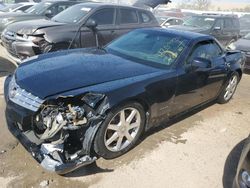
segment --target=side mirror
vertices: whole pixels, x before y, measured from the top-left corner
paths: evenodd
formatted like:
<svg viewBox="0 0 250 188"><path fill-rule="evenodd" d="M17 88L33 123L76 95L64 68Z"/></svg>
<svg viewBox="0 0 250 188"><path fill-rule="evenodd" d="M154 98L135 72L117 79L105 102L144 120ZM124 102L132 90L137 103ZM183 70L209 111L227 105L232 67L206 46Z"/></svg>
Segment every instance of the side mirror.
<svg viewBox="0 0 250 188"><path fill-rule="evenodd" d="M52 16L52 11L50 10L46 10L45 12L45 16L49 18L53 17Z"/></svg>
<svg viewBox="0 0 250 188"><path fill-rule="evenodd" d="M218 27L214 27L215 32L216 31L220 31L221 29L221 27L217 26Z"/></svg>
<svg viewBox="0 0 250 188"><path fill-rule="evenodd" d="M212 62L210 60L203 58L198 57L196 58L192 61L192 67L195 69L204 69L211 68L212 66Z"/></svg>
<svg viewBox="0 0 250 188"><path fill-rule="evenodd" d="M92 19L90 19L86 22L85 26L93 31L95 31L98 25L96 21Z"/></svg>

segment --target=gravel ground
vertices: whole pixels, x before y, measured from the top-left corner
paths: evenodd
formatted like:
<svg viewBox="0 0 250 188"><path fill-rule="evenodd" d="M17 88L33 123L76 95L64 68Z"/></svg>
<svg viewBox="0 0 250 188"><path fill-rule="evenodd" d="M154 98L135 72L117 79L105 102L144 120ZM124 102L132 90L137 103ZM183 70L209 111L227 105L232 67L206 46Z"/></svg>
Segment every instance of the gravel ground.
<svg viewBox="0 0 250 188"><path fill-rule="evenodd" d="M140 187L171 188L175 187L182 188L223 188L230 188L243 142L250 132L250 75L245 74L235 96L231 102L225 105L212 104L206 107L173 122L155 129L143 137L137 147L125 155L117 159L108 161L100 158L96 163L84 168L78 170L64 177L49 173L43 170L14 138L9 133L6 127L4 116L4 108L5 106L2 89L4 76L15 70L15 66L11 62L4 58L0 58L0 120L1 124L0 139L0 187L16 187L20 188L25 187L89 187L93 188L106 187L132 188ZM5 57L2 48L0 48L0 56Z"/></svg>

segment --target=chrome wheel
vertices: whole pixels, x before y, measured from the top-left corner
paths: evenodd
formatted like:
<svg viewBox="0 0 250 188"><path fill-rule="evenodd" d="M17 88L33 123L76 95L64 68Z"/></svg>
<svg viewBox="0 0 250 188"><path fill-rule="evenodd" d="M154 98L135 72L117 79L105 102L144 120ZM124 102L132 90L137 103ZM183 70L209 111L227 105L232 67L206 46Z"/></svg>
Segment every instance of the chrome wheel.
<svg viewBox="0 0 250 188"><path fill-rule="evenodd" d="M116 114L113 118L109 123L106 130L104 137L104 143L106 147L109 151L115 152L119 152L127 147L133 142L137 135L139 131L141 124L141 116L138 110L134 108L126 108Z"/></svg>
<svg viewBox="0 0 250 188"><path fill-rule="evenodd" d="M238 82L238 78L235 74L230 80L227 87L226 86L226 90L225 93L224 98L226 101L230 100L234 93L237 87Z"/></svg>

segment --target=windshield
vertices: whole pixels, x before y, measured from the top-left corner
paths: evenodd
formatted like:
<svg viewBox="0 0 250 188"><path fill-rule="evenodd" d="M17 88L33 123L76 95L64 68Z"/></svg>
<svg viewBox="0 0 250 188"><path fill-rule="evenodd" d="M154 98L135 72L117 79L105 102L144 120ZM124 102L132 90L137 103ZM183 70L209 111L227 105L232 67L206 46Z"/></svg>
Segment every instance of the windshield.
<svg viewBox="0 0 250 188"><path fill-rule="evenodd" d="M39 3L31 7L25 11L25 13L29 13L33 14L40 15L46 11L48 7L49 7L53 4L49 2L42 2L40 3Z"/></svg>
<svg viewBox="0 0 250 188"><path fill-rule="evenodd" d="M23 5L19 4L11 4L13 5L8 5L8 6L0 10L3 12L8 12L12 11L12 10L17 8Z"/></svg>
<svg viewBox="0 0 250 188"><path fill-rule="evenodd" d="M137 30L130 33L120 38L112 43L105 48L111 53L117 53L130 59L134 59L142 62L143 63L159 64L163 65L170 66L175 62L182 52L188 45L188 40L179 36L174 35L163 32L156 31L150 30Z"/></svg>
<svg viewBox="0 0 250 188"><path fill-rule="evenodd" d="M209 29L212 28L213 24L214 26L215 20L216 19L209 17L197 16L193 16L184 21L183 25L185 26L198 27Z"/></svg>
<svg viewBox="0 0 250 188"><path fill-rule="evenodd" d="M91 11L91 8L87 7L83 5L75 5L62 12L52 18L53 21L65 23L76 23L78 22L86 15Z"/></svg>

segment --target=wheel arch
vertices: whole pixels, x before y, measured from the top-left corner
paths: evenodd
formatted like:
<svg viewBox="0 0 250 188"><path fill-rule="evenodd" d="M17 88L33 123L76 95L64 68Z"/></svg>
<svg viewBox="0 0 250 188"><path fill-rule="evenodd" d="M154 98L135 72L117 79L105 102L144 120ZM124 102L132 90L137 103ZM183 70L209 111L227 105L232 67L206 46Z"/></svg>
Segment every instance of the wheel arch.
<svg viewBox="0 0 250 188"><path fill-rule="evenodd" d="M241 69L236 69L235 72L237 72L239 75L240 80L241 80L243 73Z"/></svg>
<svg viewBox="0 0 250 188"><path fill-rule="evenodd" d="M118 107L131 103L137 103L142 106L143 109L145 113L145 122L144 129L142 134L147 130L147 126L149 119L149 115L150 107L148 103L143 99L138 97L133 97L135 98L131 98L123 100L122 100L114 105L110 106L111 107L107 110L105 112L106 116L112 109L120 108ZM94 149L94 141L98 131L101 127L103 123L103 121L92 133L93 135L91 136L93 136L91 140L90 152L97 155L97 154Z"/></svg>

